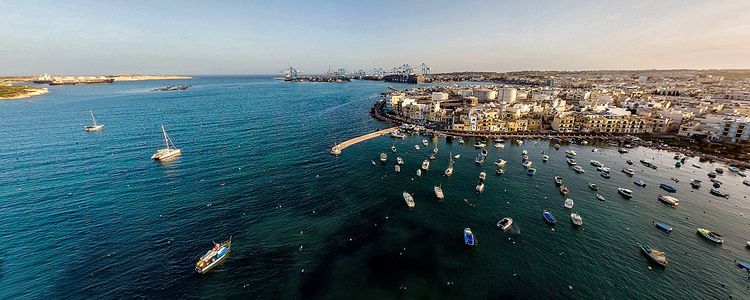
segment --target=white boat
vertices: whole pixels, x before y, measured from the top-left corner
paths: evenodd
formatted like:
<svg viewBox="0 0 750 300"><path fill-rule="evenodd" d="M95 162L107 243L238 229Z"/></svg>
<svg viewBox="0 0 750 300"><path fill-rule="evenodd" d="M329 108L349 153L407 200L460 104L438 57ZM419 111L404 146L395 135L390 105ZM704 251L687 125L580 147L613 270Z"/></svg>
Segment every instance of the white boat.
<svg viewBox="0 0 750 300"><path fill-rule="evenodd" d="M90 111L90 114L92 118L93 124L91 125L85 126L84 129L85 131L90 132L99 131L103 129L104 125L100 124L97 124L97 123L92 111Z"/></svg>
<svg viewBox="0 0 750 300"><path fill-rule="evenodd" d="M502 149L506 146L502 143L496 143L494 144L495 148L500 149Z"/></svg>
<svg viewBox="0 0 750 300"><path fill-rule="evenodd" d="M580 166L577 165L573 167L573 168L576 172L580 174L581 173L585 173L585 170Z"/></svg>
<svg viewBox="0 0 750 300"><path fill-rule="evenodd" d="M547 162L549 160L549 156L547 155L543 155L542 158L543 162Z"/></svg>
<svg viewBox="0 0 750 300"><path fill-rule="evenodd" d="M746 180L748 179L744 180L743 179L742 183L747 186L750 186L750 180Z"/></svg>
<svg viewBox="0 0 750 300"><path fill-rule="evenodd" d="M604 165L600 162L595 160L592 160L590 161L591 165L598 167L602 167Z"/></svg>
<svg viewBox="0 0 750 300"><path fill-rule="evenodd" d="M667 195L659 195L658 198L659 201L663 202L672 206L676 206L679 204L679 200L677 198Z"/></svg>
<svg viewBox="0 0 750 300"><path fill-rule="evenodd" d="M534 176L537 171L535 168L529 168L527 171L527 175L532 176Z"/></svg>
<svg viewBox="0 0 750 300"><path fill-rule="evenodd" d="M395 165L394 168L396 173L400 173L401 169L399 165Z"/></svg>
<svg viewBox="0 0 750 300"><path fill-rule="evenodd" d="M747 177L747 174L745 172L741 171L737 173L739 174L738 175L742 177Z"/></svg>
<svg viewBox="0 0 750 300"><path fill-rule="evenodd" d="M496 169L495 174L497 175L501 175L505 173L506 172L502 169Z"/></svg>
<svg viewBox="0 0 750 300"><path fill-rule="evenodd" d="M391 150L391 151L395 153L397 149L396 149L395 145L392 145Z"/></svg>
<svg viewBox="0 0 750 300"><path fill-rule="evenodd" d="M495 165L501 168L505 166L506 165L506 161L502 159L499 159L499 161L495 163Z"/></svg>
<svg viewBox="0 0 750 300"><path fill-rule="evenodd" d="M231 250L231 236L230 239L222 243L214 243L214 247L203 255L196 264L195 271L200 274L204 274L210 271L217 266L223 262L227 259Z"/></svg>
<svg viewBox="0 0 750 300"><path fill-rule="evenodd" d="M453 173L453 161L454 160L450 159L449 164L447 168L444 173L446 177L447 176L451 176Z"/></svg>
<svg viewBox="0 0 750 300"><path fill-rule="evenodd" d="M484 189L484 183L480 182L475 188L475 189L477 193L481 193Z"/></svg>
<svg viewBox="0 0 750 300"><path fill-rule="evenodd" d="M405 191L403 193L403 197L409 208L413 208L415 205L414 198L413 200L413 196Z"/></svg>
<svg viewBox="0 0 750 300"><path fill-rule="evenodd" d="M381 153L379 157L379 159L381 163L385 163L387 160L387 155L385 153Z"/></svg>
<svg viewBox="0 0 750 300"><path fill-rule="evenodd" d="M588 145L589 142L585 140L583 141L581 141L581 145Z"/></svg>
<svg viewBox="0 0 750 300"><path fill-rule="evenodd" d="M400 133L400 131L398 130L391 132L390 136L394 138L406 139L406 134Z"/></svg>
<svg viewBox="0 0 750 300"><path fill-rule="evenodd" d="M572 156L576 156L577 154L574 150L570 149L571 150L567 150L566 153L565 151L566 155Z"/></svg>
<svg viewBox="0 0 750 300"><path fill-rule="evenodd" d="M581 226L583 223L582 219L579 214L575 213L571 213L571 220L573 224L577 226Z"/></svg>
<svg viewBox="0 0 750 300"><path fill-rule="evenodd" d="M570 209L574 206L574 201L572 199L568 198L564 201L564 207Z"/></svg>
<svg viewBox="0 0 750 300"><path fill-rule="evenodd" d="M558 176L556 176L555 175L554 180L556 184L556 185L561 186L563 183L563 181L562 177Z"/></svg>
<svg viewBox="0 0 750 300"><path fill-rule="evenodd" d="M484 161L486 157L480 153L479 153L475 159L475 163L482 165Z"/></svg>
<svg viewBox="0 0 750 300"><path fill-rule="evenodd" d="M420 150L420 146L419 145L415 145L415 150Z"/></svg>
<svg viewBox="0 0 750 300"><path fill-rule="evenodd" d="M600 194L598 193L597 192L596 197L597 199L601 201L605 201L607 199Z"/></svg>
<svg viewBox="0 0 750 300"><path fill-rule="evenodd" d="M527 161L529 159L528 155L522 155L522 161Z"/></svg>
<svg viewBox="0 0 750 300"><path fill-rule="evenodd" d="M477 141L476 143L475 141L474 147L477 148L482 148L486 147L486 144L481 142L482 141Z"/></svg>
<svg viewBox="0 0 750 300"><path fill-rule="evenodd" d="M483 181L486 180L486 172L482 171L483 172L480 172L479 176L479 180Z"/></svg>
<svg viewBox="0 0 750 300"><path fill-rule="evenodd" d="M607 167L602 166L597 168L597 171L608 173L612 170L611 169Z"/></svg>
<svg viewBox="0 0 750 300"><path fill-rule="evenodd" d="M444 195L442 190L440 186L438 185L439 186L434 186L434 190L435 194L438 199L442 200L444 199Z"/></svg>
<svg viewBox="0 0 750 300"><path fill-rule="evenodd" d="M633 176L635 174L635 170L630 168L626 168L628 169L621 169L623 170L621 171L629 176Z"/></svg>
<svg viewBox="0 0 750 300"><path fill-rule="evenodd" d="M574 166L578 164L576 162L575 159L569 158L567 159L566 160L567 164L571 166Z"/></svg>
<svg viewBox="0 0 750 300"><path fill-rule="evenodd" d="M427 160L424 160L421 166L421 169L427 171L428 171L430 162L426 159Z"/></svg>
<svg viewBox="0 0 750 300"><path fill-rule="evenodd" d="M513 222L513 219L511 218L506 217L497 222L497 227L504 231L510 228Z"/></svg>
<svg viewBox="0 0 750 300"><path fill-rule="evenodd" d="M162 128L163 136L165 144L165 148L157 150L152 156L151 158L155 160L165 160L177 156L181 154L181 150L178 148L176 148L173 142L166 132L166 131L163 125L160 127Z"/></svg>
<svg viewBox="0 0 750 300"><path fill-rule="evenodd" d="M419 177L421 177L421 169L419 169L416 171L416 175Z"/></svg>
<svg viewBox="0 0 750 300"><path fill-rule="evenodd" d="M375 161L371 160L371 163L374 167L376 165Z"/></svg>
<svg viewBox="0 0 750 300"><path fill-rule="evenodd" d="M737 173L740 171L739 168L738 168L734 166L729 166L727 169L732 172Z"/></svg>
<svg viewBox="0 0 750 300"><path fill-rule="evenodd" d="M618 192L622 195L628 198L632 198L633 196L633 191L628 189L622 188L618 188Z"/></svg>
<svg viewBox="0 0 750 300"><path fill-rule="evenodd" d="M526 161L521 164L526 168L530 168L533 164L534 163L530 161Z"/></svg>
<svg viewBox="0 0 750 300"><path fill-rule="evenodd" d="M522 151L522 156L527 156L528 155L528 151L525 149L523 150Z"/></svg>
<svg viewBox="0 0 750 300"><path fill-rule="evenodd" d="M517 143L518 147L519 146L523 145L524 141L522 140L518 140Z"/></svg>
<svg viewBox="0 0 750 300"><path fill-rule="evenodd" d="M424 146L428 146L428 140L427 139L423 139L422 142L422 143Z"/></svg>
<svg viewBox="0 0 750 300"><path fill-rule="evenodd" d="M459 159L461 155L459 154L458 154L454 156L455 159Z"/></svg>
<svg viewBox="0 0 750 300"><path fill-rule="evenodd" d="M397 164L399 165L403 165L404 163L403 159L401 157L397 157Z"/></svg>
<svg viewBox="0 0 750 300"><path fill-rule="evenodd" d="M464 144L465 142L462 137L459 137L458 139L458 143L460 144Z"/></svg>

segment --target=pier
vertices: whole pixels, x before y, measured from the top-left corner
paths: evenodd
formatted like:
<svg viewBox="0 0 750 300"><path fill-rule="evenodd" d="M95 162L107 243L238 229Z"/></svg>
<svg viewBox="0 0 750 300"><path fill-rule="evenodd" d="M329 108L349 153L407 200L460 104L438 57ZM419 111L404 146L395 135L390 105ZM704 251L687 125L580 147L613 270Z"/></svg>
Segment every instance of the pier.
<svg viewBox="0 0 750 300"><path fill-rule="evenodd" d="M366 140L385 135L395 131L399 128L397 126L389 128L370 133L353 138L345 141L332 147L330 153L336 155L341 154L342 150L350 146Z"/></svg>

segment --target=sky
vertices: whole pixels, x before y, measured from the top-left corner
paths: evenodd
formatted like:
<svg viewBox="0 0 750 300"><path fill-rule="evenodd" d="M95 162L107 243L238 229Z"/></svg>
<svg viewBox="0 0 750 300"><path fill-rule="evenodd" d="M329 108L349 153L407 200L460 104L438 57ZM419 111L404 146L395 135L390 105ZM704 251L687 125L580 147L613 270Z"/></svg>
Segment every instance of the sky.
<svg viewBox="0 0 750 300"><path fill-rule="evenodd" d="M0 0L0 75L55 74L184 74L188 75L257 74L279 74L282 69L293 66L310 74L325 72L329 67L368 71L378 67L387 69L407 63L414 66L425 62L434 72L472 71L561 70L711 68L750 68L750 0L706 1L681 0L577 1L554 0L546 1L206 1L20 1Z"/></svg>

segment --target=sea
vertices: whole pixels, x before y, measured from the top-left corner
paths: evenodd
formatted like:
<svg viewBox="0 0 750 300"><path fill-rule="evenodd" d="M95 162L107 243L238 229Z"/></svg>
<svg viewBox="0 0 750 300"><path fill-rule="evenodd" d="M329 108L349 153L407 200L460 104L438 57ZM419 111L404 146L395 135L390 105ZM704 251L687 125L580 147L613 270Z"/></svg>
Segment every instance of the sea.
<svg viewBox="0 0 750 300"><path fill-rule="evenodd" d="M389 87L404 89L416 86L360 80L347 83L291 83L264 76L200 76L187 80L120 82L109 85L51 86L49 95L0 103L0 299L204 298L323 299L750 299L750 274L736 266L735 260L750 261L750 203L740 175L727 171L718 176L729 199L710 195L707 173L723 165L690 158L682 168L675 167L674 153L639 147L622 154L609 144L565 144L557 151L550 140L505 141L503 150L488 144L488 157L482 166L473 161L478 152L471 137L463 145L441 138L412 135L403 140L382 136L348 147L339 157L327 153L335 143L390 126L371 117L368 111ZM232 251L227 261L203 276L194 271L196 260L216 243L232 238ZM163 145L162 124L183 155L168 162L155 162L149 157ZM644 242L666 253L669 263L665 269L650 262L638 246ZM660 182L674 185L680 204L675 209L658 201ZM724 245L716 245L696 234L697 227L711 229L725 236ZM574 149L585 173L577 174L566 164L564 151ZM611 179L602 178L589 162L596 159L612 169ZM416 171L435 146L440 151L420 178ZM521 152L526 149L537 173L530 177L521 163ZM464 245L463 228L471 228L478 242L474 247ZM572 192L563 197L552 179L559 174ZM91 110L104 131L89 133L82 128L91 123ZM479 195L474 190L481 171L488 172L485 190ZM154 88L186 84L193 86L185 91L157 92ZM513 227L504 233L495 224L503 217L513 217ZM670 235L654 227L653 221L668 223L675 229ZM546 209L559 220L556 226L545 224L542 213ZM442 175L451 157L456 155L454 176ZM507 160L504 175L495 175L495 160ZM412 193L417 206L408 209L401 193ZM571 211L582 215L583 226L577 228L570 221ZM618 194L617 187L633 189L635 196L628 200ZM595 183L607 201L599 201L587 183ZM393 171L397 156L405 159L401 174ZM441 185L446 199L437 200L432 188ZM703 188L693 190L689 183L692 178L703 180ZM628 166L637 170L633 178L619 172ZM639 164L641 158L657 165L656 171ZM576 201L572 210L562 207L566 197ZM377 161L380 152L389 155L385 165ZM648 183L644 189L632 183L638 178Z"/></svg>

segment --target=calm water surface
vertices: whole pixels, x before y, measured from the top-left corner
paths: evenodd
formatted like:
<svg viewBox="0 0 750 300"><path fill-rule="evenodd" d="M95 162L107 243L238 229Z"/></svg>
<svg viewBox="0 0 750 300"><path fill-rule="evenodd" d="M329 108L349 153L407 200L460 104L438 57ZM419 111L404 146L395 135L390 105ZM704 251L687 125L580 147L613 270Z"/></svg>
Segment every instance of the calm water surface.
<svg viewBox="0 0 750 300"><path fill-rule="evenodd" d="M477 152L469 138L465 146L436 139L440 155L421 178L414 175L429 149L414 150L423 137L413 136L403 141L381 137L347 148L339 158L326 154L331 144L387 125L369 118L369 108L388 85L379 82L323 83L285 83L265 77L206 77L182 81L129 82L104 85L51 87L51 94L30 99L0 102L0 259L0 298L195 298L222 297L293 298L553 298L667 299L750 298L749 275L735 266L734 259L750 260L744 241L750 240L750 208L741 177L729 172L719 176L731 198L724 199L709 195L707 172L719 165L686 166L675 170L671 153L639 148L623 155L604 145L601 152L591 152L594 146L566 146L556 152L546 140L530 140L520 146L508 142L502 151L489 146L489 159L481 167L472 161ZM192 271L196 259L216 242L233 236L233 251L227 263L208 274L200 276ZM167 164L150 161L150 155L161 146L161 123L184 154ZM552 178L563 176L585 225L574 229ZM667 253L670 263L666 269L655 267L638 251L641 241ZM676 185L680 207L673 209L657 201L661 181ZM714 246L694 233L698 227L713 229L726 237L725 246ZM577 174L565 164L564 150L574 148L586 173ZM83 132L91 109L106 129L97 133ZM519 158L526 148L538 171L535 177L527 176ZM588 162L597 159L613 169L612 179L603 179ZM150 92L153 87L193 83L191 90L177 92ZM479 241L474 249L463 245L462 229L470 226ZM460 154L453 177L441 176L451 154ZM494 224L505 215L515 219L514 227L504 234ZM474 194L478 173L489 172L485 192ZM628 158L636 161L634 179L619 172ZM552 228L543 222L542 210L550 210L560 222ZM651 220L666 222L676 229L667 235L652 226ZM413 192L417 207L408 210L401 196L403 191ZM617 195L616 187L632 188L637 196L628 201ZM493 161L507 159L506 174L495 177ZM598 201L586 183L595 182L608 201ZM431 187L441 183L447 199L437 202ZM396 155L407 160L399 175L393 171ZM389 154L388 164L371 165L381 151ZM690 178L703 179L704 187L698 191L689 187ZM655 171L636 163L644 157L660 167ZM632 185L635 178L648 182L646 189ZM542 150L552 157L546 164L541 161Z"/></svg>

